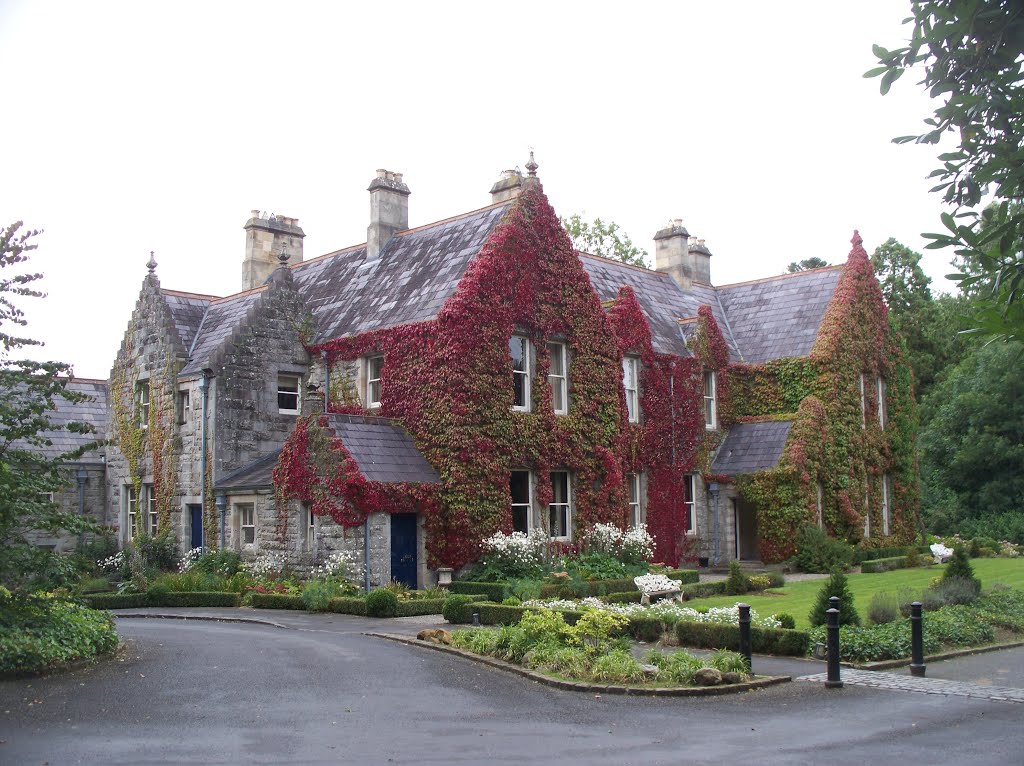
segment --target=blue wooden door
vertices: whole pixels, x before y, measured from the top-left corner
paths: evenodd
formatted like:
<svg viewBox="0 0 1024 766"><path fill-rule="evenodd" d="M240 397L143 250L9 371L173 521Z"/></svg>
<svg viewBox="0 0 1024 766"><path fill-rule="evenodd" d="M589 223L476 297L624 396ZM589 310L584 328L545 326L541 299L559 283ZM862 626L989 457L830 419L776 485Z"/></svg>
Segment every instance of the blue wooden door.
<svg viewBox="0 0 1024 766"><path fill-rule="evenodd" d="M392 580L403 583L414 589L417 587L417 514L391 514L391 574Z"/></svg>
<svg viewBox="0 0 1024 766"><path fill-rule="evenodd" d="M196 548L203 547L204 543L203 538L202 509L202 505L196 504L189 504L191 531L190 544L191 548Z"/></svg>

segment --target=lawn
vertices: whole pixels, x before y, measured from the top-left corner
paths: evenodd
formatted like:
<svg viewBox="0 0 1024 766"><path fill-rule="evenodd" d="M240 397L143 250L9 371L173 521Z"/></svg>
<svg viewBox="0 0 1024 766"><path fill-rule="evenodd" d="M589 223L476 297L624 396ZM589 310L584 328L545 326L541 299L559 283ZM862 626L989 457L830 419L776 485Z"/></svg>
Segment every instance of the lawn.
<svg viewBox="0 0 1024 766"><path fill-rule="evenodd" d="M784 588L740 597L732 596L720 596L692 601L693 606L731 606L738 601L748 603L761 615L786 612L794 617L798 629L809 629L808 615L824 580L810 580L787 584ZM855 604L863 619L873 595L878 592L889 592L895 594L904 588L910 589L916 598L918 593L943 572L947 565L932 565L913 569L906 569L874 574L852 574L847 577ZM997 583L1024 590L1024 558L991 558L987 559L973 559L971 563L977 576L986 588Z"/></svg>

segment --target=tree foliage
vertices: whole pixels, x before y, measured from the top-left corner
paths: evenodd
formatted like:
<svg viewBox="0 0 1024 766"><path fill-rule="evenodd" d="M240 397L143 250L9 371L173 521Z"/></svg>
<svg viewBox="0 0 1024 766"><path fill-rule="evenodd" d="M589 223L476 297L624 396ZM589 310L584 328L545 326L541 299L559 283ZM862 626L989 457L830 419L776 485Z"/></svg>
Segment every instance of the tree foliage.
<svg viewBox="0 0 1024 766"><path fill-rule="evenodd" d="M794 273L819 268L825 267L829 265L826 261L815 256L808 259L805 259L798 262L794 261L787 265L787 273Z"/></svg>
<svg viewBox="0 0 1024 766"><path fill-rule="evenodd" d="M574 214L568 218L561 221L575 248L580 251L609 258L640 267L649 268L647 251L635 246L628 235L624 233L616 223L603 221L596 217L592 223L583 220L580 214Z"/></svg>
<svg viewBox="0 0 1024 766"><path fill-rule="evenodd" d="M36 246L32 240L39 232L21 229L21 221L9 226L0 233L0 584L12 590L29 589L53 584L64 569L55 556L34 546L29 539L31 531L83 531L87 523L79 516L62 512L47 498L47 493L58 491L66 483L60 472L64 463L79 453L49 458L40 449L50 446L44 432L58 429L49 416L59 401L79 401L84 397L66 389L72 372L69 365L57 362L38 362L13 356L22 348L42 344L20 334L27 323L24 312L17 304L19 298L41 298L45 295L32 287L43 275L19 270ZM89 426L83 423L71 423L64 427L79 432L88 432Z"/></svg>
<svg viewBox="0 0 1024 766"><path fill-rule="evenodd" d="M1024 330L1024 211L1019 204L1024 198L1024 7L1020 0L911 0L912 15L905 22L914 26L908 45L891 50L876 45L872 47L880 65L864 74L868 77L881 77L881 93L886 94L892 84L911 68L924 71L921 83L932 97L942 100L921 134L896 137L893 142L935 144L950 134L958 146L938 156L941 165L929 175L939 180L933 190L955 209L940 216L946 232L923 235L930 240L929 249L954 247L957 254L976 263L976 271L949 275L966 289L980 283L987 285L986 303L976 316L978 330L1006 338L1019 337ZM989 194L997 203L984 212L978 209Z"/></svg>

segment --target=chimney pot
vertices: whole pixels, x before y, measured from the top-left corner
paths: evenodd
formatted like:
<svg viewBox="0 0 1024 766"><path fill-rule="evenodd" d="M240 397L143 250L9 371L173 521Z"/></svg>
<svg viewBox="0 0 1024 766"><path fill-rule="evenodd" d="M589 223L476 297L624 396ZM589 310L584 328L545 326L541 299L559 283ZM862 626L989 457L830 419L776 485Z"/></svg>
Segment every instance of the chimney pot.
<svg viewBox="0 0 1024 766"><path fill-rule="evenodd" d="M293 264L303 262L302 245L304 232L298 225L298 220L292 217L261 214L259 210L252 210L252 218L245 224L246 236L246 247L243 265L243 291L264 285L274 272L288 261ZM284 254L284 260L279 259Z"/></svg>
<svg viewBox="0 0 1024 766"><path fill-rule="evenodd" d="M370 194L370 223L367 229L367 261L373 261L380 257L380 253L395 233L409 228L408 219L408 198L411 192L402 180L403 174L381 169L377 169L375 178L368 187Z"/></svg>

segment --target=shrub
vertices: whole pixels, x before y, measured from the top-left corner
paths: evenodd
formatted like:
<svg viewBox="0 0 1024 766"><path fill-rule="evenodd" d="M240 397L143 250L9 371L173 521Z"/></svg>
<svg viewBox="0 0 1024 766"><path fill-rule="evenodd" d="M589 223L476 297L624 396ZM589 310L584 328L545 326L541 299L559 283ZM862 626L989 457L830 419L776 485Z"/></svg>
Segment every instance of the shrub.
<svg viewBox="0 0 1024 766"><path fill-rule="evenodd" d="M375 617L393 617L397 615L398 599L396 595L393 591L382 588L370 592L366 597L366 612L368 616Z"/></svg>
<svg viewBox="0 0 1024 766"><path fill-rule="evenodd" d="M684 651L679 651L666 654L655 651L650 651L646 658L649 664L655 665L659 670L659 676L664 679L680 685L691 685L695 671L707 666L704 660Z"/></svg>
<svg viewBox="0 0 1024 766"><path fill-rule="evenodd" d="M681 622L676 623L676 634L680 644L687 647L720 649L739 646L739 626L715 623ZM795 630L751 627L751 632L753 652L785 656L803 656L807 654L810 638L807 632Z"/></svg>
<svg viewBox="0 0 1024 766"><path fill-rule="evenodd" d="M909 657L911 649L911 631L908 619L869 627L847 626L840 626L840 656L843 660L857 662L868 662ZM935 654L941 647L940 642L926 627L924 631L924 650L926 654ZM825 642L826 626L821 626L811 630L810 637L812 642Z"/></svg>
<svg viewBox="0 0 1024 766"><path fill-rule="evenodd" d="M332 612L346 614L367 615L367 604L365 598L340 596L330 599L327 609Z"/></svg>
<svg viewBox="0 0 1024 766"><path fill-rule="evenodd" d="M943 582L955 579L959 579L970 582L975 584L977 593L980 593L982 582L975 575L967 554L963 547L959 546L954 549L954 553L952 558L947 565L942 577Z"/></svg>
<svg viewBox="0 0 1024 766"><path fill-rule="evenodd" d="M796 552L793 558L794 565L801 571L815 573L826 573L838 567L845 569L850 566L854 558L854 548L844 541L829 537L825 531L814 525L805 525L798 531L795 543Z"/></svg>
<svg viewBox="0 0 1024 766"><path fill-rule="evenodd" d="M302 596L298 595L293 595L273 593L269 593L263 594L254 592L249 594L248 598L251 606L255 608L273 609L304 610L305 606Z"/></svg>
<svg viewBox="0 0 1024 766"><path fill-rule="evenodd" d="M658 642L664 635L666 628L664 621L659 618L651 617L631 616L628 623L624 629L627 634L635 640L650 643Z"/></svg>
<svg viewBox="0 0 1024 766"><path fill-rule="evenodd" d="M110 615L70 602L46 599L13 599L0 596L0 674L20 674L41 672L59 664L90 658L114 650L118 644L118 636Z"/></svg>
<svg viewBox="0 0 1024 766"><path fill-rule="evenodd" d="M623 579L629 572L628 567L608 553L593 551L565 560L565 570L576 579L585 580L598 580Z"/></svg>
<svg viewBox="0 0 1024 766"><path fill-rule="evenodd" d="M726 587L726 581L717 581L715 582L700 582L688 584L684 584L681 588L681 597L685 600L697 598L702 598L717 595L724 595Z"/></svg>
<svg viewBox="0 0 1024 766"><path fill-rule="evenodd" d="M906 568L915 568L920 566L920 555L917 546L912 546L907 550L906 557Z"/></svg>
<svg viewBox="0 0 1024 766"><path fill-rule="evenodd" d="M591 669L591 677L596 681L626 684L632 682L642 681L645 677L644 671L640 664L626 651L620 650L615 650L596 658L593 662Z"/></svg>
<svg viewBox="0 0 1024 766"><path fill-rule="evenodd" d="M853 604L853 596L849 589L848 582L845 574L840 569L835 569L819 591L816 602L809 615L809 621L812 626L824 625L827 620L826 612L830 607L829 599L834 596L840 598L840 625L860 625L860 618Z"/></svg>
<svg viewBox="0 0 1024 766"><path fill-rule="evenodd" d="M446 621L453 624L465 624L471 622L473 609L467 608L471 605L475 605L481 602L483 597L479 595L468 595L456 594L448 597L443 603L441 612Z"/></svg>
<svg viewBox="0 0 1024 766"><path fill-rule="evenodd" d="M640 603L643 595L638 591L630 591L628 592L623 592L609 593L601 599L607 603Z"/></svg>
<svg viewBox="0 0 1024 766"><path fill-rule="evenodd" d="M784 629L795 629L796 625L795 618L791 615L787 613L779 613L772 616L780 622L780 627Z"/></svg>
<svg viewBox="0 0 1024 766"><path fill-rule="evenodd" d="M749 580L738 561L734 560L729 564L729 573L725 587L725 593L728 595L742 595L746 593L750 590L750 585Z"/></svg>
<svg viewBox="0 0 1024 766"><path fill-rule="evenodd" d="M150 590L147 594L149 606L178 607L239 607L240 599L239 594L224 592L173 592L167 591L163 592Z"/></svg>
<svg viewBox="0 0 1024 766"><path fill-rule="evenodd" d="M996 639L993 628L972 609L964 606L948 606L927 615L924 622L925 630L942 643L953 646L974 646L990 643Z"/></svg>
<svg viewBox="0 0 1024 766"><path fill-rule="evenodd" d="M502 601L510 594L507 592L509 586L505 583L497 583L473 581L455 581L450 585L449 590L452 595L482 595L488 600L498 602Z"/></svg>
<svg viewBox="0 0 1024 766"><path fill-rule="evenodd" d="M402 617L441 614L445 599L411 599L413 600L399 601L397 609L396 616ZM363 601L363 599L357 599L356 600Z"/></svg>
<svg viewBox="0 0 1024 766"><path fill-rule="evenodd" d="M972 604L980 596L980 583L976 578L968 579L958 577L948 578L944 577L937 583L923 592L921 598L921 603L925 609L932 611L947 605Z"/></svg>
<svg viewBox="0 0 1024 766"><path fill-rule="evenodd" d="M303 604L308 611L315 612L324 612L328 610L331 599L338 596L337 589L322 581L315 580L306 583L302 593Z"/></svg>
<svg viewBox="0 0 1024 766"><path fill-rule="evenodd" d="M131 594L92 594L83 596L82 599L90 608L104 610L144 607L149 605L147 595L143 593L135 593Z"/></svg>
<svg viewBox="0 0 1024 766"><path fill-rule="evenodd" d="M901 609L897 596L889 593L879 592L873 595L868 608L868 618L871 623L876 625L889 623L894 621L901 616Z"/></svg>
<svg viewBox="0 0 1024 766"><path fill-rule="evenodd" d="M709 656L709 664L716 669L723 673L729 672L733 672L745 675L750 672L750 668L745 657L737 652L724 649L717 649Z"/></svg>
<svg viewBox="0 0 1024 766"><path fill-rule="evenodd" d="M541 529L533 529L529 533L513 532L507 535L501 532L497 532L482 542L483 553L482 560L474 569L473 576L482 581L494 582L524 578L535 578L543 575L548 545L548 535Z"/></svg>
<svg viewBox="0 0 1024 766"><path fill-rule="evenodd" d="M226 581L224 577L205 571L190 569L183 573L169 573L161 575L152 580L148 590L161 589L167 592L194 592L201 591L206 592L223 590Z"/></svg>
<svg viewBox="0 0 1024 766"><path fill-rule="evenodd" d="M625 616L601 610L593 609L583 613L572 627L568 629L568 643L584 647L587 651L593 654L599 654L607 652L613 636L631 621ZM528 620L525 615L523 621ZM564 623L564 617L560 617Z"/></svg>

